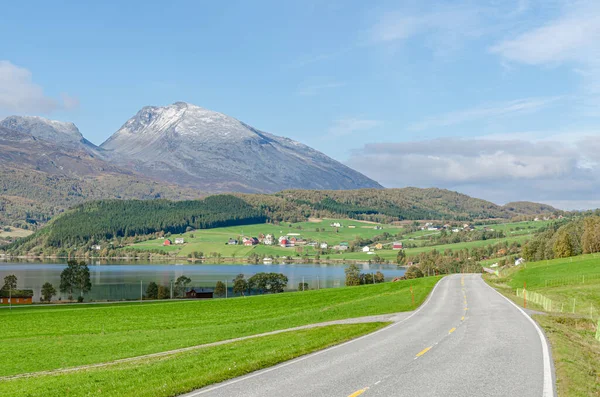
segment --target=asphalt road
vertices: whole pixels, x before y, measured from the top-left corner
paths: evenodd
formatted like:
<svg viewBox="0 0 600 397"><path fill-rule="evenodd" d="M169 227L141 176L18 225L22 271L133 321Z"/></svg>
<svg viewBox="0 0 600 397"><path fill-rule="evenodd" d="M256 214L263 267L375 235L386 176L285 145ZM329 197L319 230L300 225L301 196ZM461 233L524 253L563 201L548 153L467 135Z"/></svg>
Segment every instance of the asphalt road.
<svg viewBox="0 0 600 397"><path fill-rule="evenodd" d="M185 396L328 396L354 397L359 396L551 396L555 395L551 362L547 343L539 327L518 307L485 284L479 275L452 275L440 281L426 302L417 311L388 327L350 342L235 379L190 393Z"/></svg>

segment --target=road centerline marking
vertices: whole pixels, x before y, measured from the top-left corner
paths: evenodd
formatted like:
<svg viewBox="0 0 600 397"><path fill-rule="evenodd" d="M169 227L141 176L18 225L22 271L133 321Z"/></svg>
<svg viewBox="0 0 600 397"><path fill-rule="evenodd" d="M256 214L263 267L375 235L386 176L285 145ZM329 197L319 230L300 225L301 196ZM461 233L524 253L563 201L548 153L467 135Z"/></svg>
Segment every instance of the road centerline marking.
<svg viewBox="0 0 600 397"><path fill-rule="evenodd" d="M424 349L415 356L418 357L419 357L423 355L429 351L432 347L431 345L430 347L428 347Z"/></svg>
<svg viewBox="0 0 600 397"><path fill-rule="evenodd" d="M454 326L451 330L450 328L449 334L452 334L456 329Z"/></svg>
<svg viewBox="0 0 600 397"><path fill-rule="evenodd" d="M348 397L357 397L361 395L368 390L368 387L361 389L349 395Z"/></svg>

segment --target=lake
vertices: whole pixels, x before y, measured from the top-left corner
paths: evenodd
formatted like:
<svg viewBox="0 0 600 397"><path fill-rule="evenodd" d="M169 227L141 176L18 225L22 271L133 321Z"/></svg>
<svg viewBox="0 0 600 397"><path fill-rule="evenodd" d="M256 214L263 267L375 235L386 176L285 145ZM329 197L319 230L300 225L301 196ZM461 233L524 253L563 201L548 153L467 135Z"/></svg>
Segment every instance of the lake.
<svg viewBox="0 0 600 397"><path fill-rule="evenodd" d="M288 290L297 290L301 281L308 283L310 289L344 287L344 270L347 265L317 264L242 264L238 265L210 264L166 264L93 262L89 264L91 276L92 289L86 296L86 300L119 300L140 298L140 283L144 294L148 283L152 281L169 287L171 282L183 275L189 277L192 281L188 288L212 290L217 281L227 282L230 294L232 281L237 274L244 274L247 278L259 272L272 272L285 274L288 278ZM65 263L0 262L0 280L11 273L18 277L18 289L32 289L34 293L34 301L39 301L41 286L48 281L58 290L61 272L65 267ZM359 267L363 273L374 273L381 270L387 280L402 276L406 270L390 264L360 264Z"/></svg>

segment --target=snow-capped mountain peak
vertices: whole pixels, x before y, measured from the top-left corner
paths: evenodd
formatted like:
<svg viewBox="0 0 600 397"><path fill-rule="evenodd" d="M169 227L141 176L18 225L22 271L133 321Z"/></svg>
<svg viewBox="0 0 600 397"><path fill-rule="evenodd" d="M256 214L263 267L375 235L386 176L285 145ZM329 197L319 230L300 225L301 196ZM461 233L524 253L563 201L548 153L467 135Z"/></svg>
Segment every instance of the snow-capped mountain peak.
<svg viewBox="0 0 600 397"><path fill-rule="evenodd" d="M10 116L0 122L0 126L12 130L31 135L36 138L55 143L63 144L66 143L78 144L84 141L84 137L74 123L46 119L46 118L35 116Z"/></svg>

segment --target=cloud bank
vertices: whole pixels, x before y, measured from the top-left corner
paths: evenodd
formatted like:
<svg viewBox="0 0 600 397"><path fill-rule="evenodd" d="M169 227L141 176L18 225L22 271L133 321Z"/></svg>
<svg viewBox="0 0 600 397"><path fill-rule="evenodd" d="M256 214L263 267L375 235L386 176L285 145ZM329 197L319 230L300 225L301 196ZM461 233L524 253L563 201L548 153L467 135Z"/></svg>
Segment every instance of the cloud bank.
<svg viewBox="0 0 600 397"><path fill-rule="evenodd" d="M11 113L38 114L39 113L47 114L60 109L69 110L78 107L79 103L77 99L66 94L62 94L60 99L53 98L45 94L43 88L39 85L33 82L31 72L24 68L15 65L8 61L0 61L0 111Z"/></svg>
<svg viewBox="0 0 600 397"><path fill-rule="evenodd" d="M459 191L498 203L523 200L538 201L559 204L564 208L582 208L594 203L600 204L600 166L597 155L600 149L600 136L583 136L571 141L547 139L534 141L517 138L444 138L422 141L395 143L368 144L361 150L354 151L347 164L388 187L416 186L421 187L440 187Z"/></svg>

